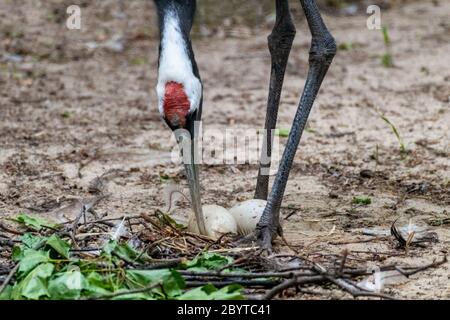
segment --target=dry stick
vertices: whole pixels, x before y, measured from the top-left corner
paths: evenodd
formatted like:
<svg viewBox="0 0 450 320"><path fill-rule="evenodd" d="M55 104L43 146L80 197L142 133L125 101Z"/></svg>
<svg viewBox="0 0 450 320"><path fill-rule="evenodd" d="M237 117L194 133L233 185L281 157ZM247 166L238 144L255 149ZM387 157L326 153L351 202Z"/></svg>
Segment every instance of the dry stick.
<svg viewBox="0 0 450 320"><path fill-rule="evenodd" d="M313 269L318 273L323 275L327 280L333 283L342 289L350 293L353 297L364 296L378 297L393 300L397 298L388 295L366 291L364 291L360 288L344 279L340 278L336 278L329 274L328 274L326 269L317 263L314 263Z"/></svg>
<svg viewBox="0 0 450 320"><path fill-rule="evenodd" d="M162 286L162 282L158 282L154 284L143 288L142 288L114 293L111 294L87 298L87 300L109 299L120 296L130 294L141 293L149 291L157 287Z"/></svg>
<svg viewBox="0 0 450 320"><path fill-rule="evenodd" d="M362 243L371 242L379 240L385 240L390 239L390 236L379 236L381 237L376 237L368 239L354 240L338 242L334 241L330 242L327 242L332 245L341 245L345 244Z"/></svg>
<svg viewBox="0 0 450 320"><path fill-rule="evenodd" d="M181 235L180 231L177 227L172 225L171 221L170 221L166 218L166 214L160 210L156 208L154 216L160 219L158 215L162 216L161 217L161 219L163 219L166 225L168 225L170 229L172 229L173 232L178 235Z"/></svg>
<svg viewBox="0 0 450 320"><path fill-rule="evenodd" d="M353 284L348 282L343 279L337 278L337 279L330 276L326 276L327 280L328 280L349 293L354 297L364 296L371 297L377 297L392 300L397 300L397 298L385 294L361 290L361 289Z"/></svg>
<svg viewBox="0 0 450 320"><path fill-rule="evenodd" d="M219 274L226 269L230 268L231 267L249 259L249 257L260 254L262 251L263 250L258 250L255 252L250 252L250 253L243 256L244 257L239 258L232 262L220 268L217 272Z"/></svg>
<svg viewBox="0 0 450 320"><path fill-rule="evenodd" d="M294 247L289 244L286 238L285 238L283 234L282 233L281 237L286 246L296 254L298 255L300 254L298 250L297 252L296 248L295 250Z"/></svg>
<svg viewBox="0 0 450 320"><path fill-rule="evenodd" d="M141 215L132 215L128 216L123 216L115 218L111 218L99 219L91 221L88 221L87 224L92 224L106 222L112 221L123 220L125 217L125 220L136 219L138 219L142 217ZM62 225L71 223L71 221L66 222L62 223Z"/></svg>
<svg viewBox="0 0 450 320"><path fill-rule="evenodd" d="M447 262L447 256L443 256L442 260L440 261L433 261L432 263L419 267L418 267L413 270L409 271L403 270L405 269L398 266L397 266L394 268L398 271L403 275L407 277L408 277L421 271L423 271L430 268L435 268Z"/></svg>
<svg viewBox="0 0 450 320"><path fill-rule="evenodd" d="M312 269L316 272L321 275L327 280L337 285L341 288L350 293L355 297L358 296L374 296L381 297L389 299L393 299L393 297L387 296L381 294L377 294L370 292L366 292L369 294L363 294L364 292L359 289L356 285L351 284L352 288L345 279L339 278L335 278L334 276L330 275L328 271L324 267L317 263L310 261L313 265ZM345 261L343 258L343 265L340 266L344 269L345 265ZM356 291L357 288L360 291Z"/></svg>
<svg viewBox="0 0 450 320"><path fill-rule="evenodd" d="M78 249L80 248L77 243L76 239L75 235L76 237L77 228L80 220L82 216L86 213L87 209L85 204L84 205L83 203L80 211L77 215L71 227L70 236L75 247Z"/></svg>
<svg viewBox="0 0 450 320"><path fill-rule="evenodd" d="M9 233L11 233L17 235L23 235L23 232L18 231L11 228L10 228L2 223L0 223L0 229L1 229Z"/></svg>
<svg viewBox="0 0 450 320"><path fill-rule="evenodd" d="M224 278L283 278L304 277L309 276L313 276L317 273L309 272L277 272L251 273L237 272L227 273L207 272L197 272L180 270L178 271L182 276L201 277Z"/></svg>
<svg viewBox="0 0 450 320"><path fill-rule="evenodd" d="M155 260L155 264L145 265L139 265L139 268L134 269L132 269L137 271L141 270L145 270L162 269L174 267L178 266L183 260L184 259L170 259L165 261L160 261L156 262Z"/></svg>
<svg viewBox="0 0 450 320"><path fill-rule="evenodd" d="M2 285L1 284L0 290L0 294L1 294L11 280L14 275L17 271L20 266L18 262L9 273Z"/></svg>
<svg viewBox="0 0 450 320"><path fill-rule="evenodd" d="M342 260L340 266L338 270L338 274L341 275L342 275L344 269L348 254L348 250L346 248L343 252L343 255Z"/></svg>
<svg viewBox="0 0 450 320"><path fill-rule="evenodd" d="M186 287L193 287L202 286L206 284L211 284L215 286L219 287L236 284L239 284L246 287L272 287L276 285L280 284L280 280L238 280L234 279L234 280L212 281L193 281L187 280L186 283Z"/></svg>
<svg viewBox="0 0 450 320"><path fill-rule="evenodd" d="M405 254L405 253L387 252L368 251L360 250L351 250L351 253L359 253L366 254L379 255L396 256L404 256Z"/></svg>
<svg viewBox="0 0 450 320"><path fill-rule="evenodd" d="M295 277L291 279L287 280L276 286L264 294L261 299L264 300L269 300L276 296L276 295L289 288L292 287L303 284L313 283L317 283L321 282L326 279L325 278L324 276L320 275L314 275L316 276L302 277L298 277L300 278Z"/></svg>
<svg viewBox="0 0 450 320"><path fill-rule="evenodd" d="M0 238L0 244L3 245L13 247L16 243L20 243L22 241L18 240L5 238Z"/></svg>

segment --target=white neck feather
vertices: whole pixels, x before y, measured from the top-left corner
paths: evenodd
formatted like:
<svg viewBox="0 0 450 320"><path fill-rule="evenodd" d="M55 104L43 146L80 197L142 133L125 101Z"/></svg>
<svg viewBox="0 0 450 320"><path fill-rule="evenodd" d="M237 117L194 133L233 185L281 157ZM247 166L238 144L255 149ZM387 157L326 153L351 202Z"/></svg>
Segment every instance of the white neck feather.
<svg viewBox="0 0 450 320"><path fill-rule="evenodd" d="M158 99L158 107L161 114L163 114L163 101L165 93L165 86L167 82L173 81L183 85L187 96L190 102L190 113L198 108L200 103L202 86L198 78L193 73L193 66L188 54L187 44L181 32L179 17L175 11L171 10L166 13L163 24L163 31L161 41L161 48L158 75L158 82L156 88Z"/></svg>

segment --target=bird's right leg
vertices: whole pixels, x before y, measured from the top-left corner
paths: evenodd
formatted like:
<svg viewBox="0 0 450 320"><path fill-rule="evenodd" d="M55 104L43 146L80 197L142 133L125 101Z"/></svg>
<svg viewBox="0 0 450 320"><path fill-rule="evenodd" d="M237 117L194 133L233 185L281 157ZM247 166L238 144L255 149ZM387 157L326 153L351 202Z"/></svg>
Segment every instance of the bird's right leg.
<svg viewBox="0 0 450 320"><path fill-rule="evenodd" d="M288 0L276 0L276 21L273 29L268 38L268 45L271 56L271 69L269 93L268 97L263 142L256 186L255 197L257 199L267 200L268 194L269 175L273 140L273 135L276 124L281 93L286 67L289 55L296 32L289 9Z"/></svg>
<svg viewBox="0 0 450 320"><path fill-rule="evenodd" d="M324 23L317 6L314 0L300 0L302 6L306 17L311 34L311 45L309 53L309 69L301 98L293 122L277 174L274 181L268 201L260 220L257 225L256 229L256 233L259 244L264 248L270 250L272 239L281 231L279 219L281 204L289 175L298 146L310 112L321 85L336 52L336 42Z"/></svg>

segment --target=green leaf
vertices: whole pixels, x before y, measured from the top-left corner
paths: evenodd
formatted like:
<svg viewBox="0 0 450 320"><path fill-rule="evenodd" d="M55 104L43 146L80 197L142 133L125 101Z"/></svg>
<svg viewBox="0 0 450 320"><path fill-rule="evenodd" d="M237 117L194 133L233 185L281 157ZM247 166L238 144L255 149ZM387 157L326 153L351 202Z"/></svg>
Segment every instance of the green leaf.
<svg viewBox="0 0 450 320"><path fill-rule="evenodd" d="M182 294L182 289L184 289L186 285L184 279L179 272L175 270L171 270L171 276L167 278L163 281L163 287L165 294L166 292L167 297L172 298L178 296Z"/></svg>
<svg viewBox="0 0 450 320"><path fill-rule="evenodd" d="M56 224L49 222L46 220L38 217L34 217L24 214L20 214L16 217L15 221L19 222L27 227L32 229L38 231L43 227L56 228L57 226Z"/></svg>
<svg viewBox="0 0 450 320"><path fill-rule="evenodd" d="M46 237L38 236L28 233L26 233L19 238L20 239L22 243L13 247L11 257L13 261L19 261L23 258L24 254L24 250L36 248L40 243L45 241L47 239Z"/></svg>
<svg viewBox="0 0 450 320"><path fill-rule="evenodd" d="M96 272L92 272L87 275L86 279L87 283L85 288L88 294L89 295L93 295L98 296L111 294L113 290L110 279Z"/></svg>
<svg viewBox="0 0 450 320"><path fill-rule="evenodd" d="M21 281L13 288L11 295L12 299L19 299L23 297L30 299L38 299L43 296L49 296L49 293L47 289L47 280L51 275L54 269L53 265L49 263L41 264L35 268Z"/></svg>
<svg viewBox="0 0 450 320"><path fill-rule="evenodd" d="M204 286L196 288L186 292L182 295L176 299L183 300L240 300L245 299L241 292L242 290L242 286L236 284L230 285L224 287L219 290L211 284L209 284Z"/></svg>
<svg viewBox="0 0 450 320"><path fill-rule="evenodd" d="M68 111L63 111L65 112L61 113L61 117L65 118L69 118L71 115L72 114Z"/></svg>
<svg viewBox="0 0 450 320"><path fill-rule="evenodd" d="M382 29L383 40L385 44L385 45L389 45L390 43L390 38L388 32L388 28L385 26L383 26Z"/></svg>
<svg viewBox="0 0 450 320"><path fill-rule="evenodd" d="M393 67L393 61L392 56L388 53L386 53L381 56L381 62L383 66L389 68Z"/></svg>
<svg viewBox="0 0 450 320"><path fill-rule="evenodd" d="M27 274L29 272L34 268L40 264L44 262L48 262L49 260L49 254L48 252L33 250L35 249L27 249L23 251L23 256L20 260L20 265L18 271L20 273L23 275Z"/></svg>
<svg viewBox="0 0 450 320"><path fill-rule="evenodd" d="M382 115L380 115L383 121L384 121L390 126L398 141L400 146L400 152L402 153L406 153L406 147L402 138L399 132L396 127L386 116Z"/></svg>
<svg viewBox="0 0 450 320"><path fill-rule="evenodd" d="M171 225L179 229L185 229L186 227L182 224L177 223L170 215L166 214L161 214L159 217L160 221L164 226L167 225Z"/></svg>
<svg viewBox="0 0 450 320"><path fill-rule="evenodd" d="M41 236L37 236L30 233L26 233L20 237L20 241L21 240L23 245L30 249L32 249L36 247L41 241L44 241L48 238Z"/></svg>
<svg viewBox="0 0 450 320"><path fill-rule="evenodd" d="M233 258L224 256L218 254L212 253L203 253L203 254L186 263L181 266L192 271L200 271L215 270L220 269L233 262Z"/></svg>
<svg viewBox="0 0 450 320"><path fill-rule="evenodd" d="M160 288L156 288L151 291L162 297L170 298L175 297L181 294L182 290L185 286L185 282L183 278L177 270L161 269L159 270L127 270L126 274L130 288L141 288L149 286L158 282L162 282L162 286L164 291L163 293Z"/></svg>
<svg viewBox="0 0 450 320"><path fill-rule="evenodd" d="M11 255L11 259L16 262L21 260L23 257L23 246L19 245L15 245L12 249Z"/></svg>
<svg viewBox="0 0 450 320"><path fill-rule="evenodd" d="M11 285L7 285L0 294L0 301L3 300L9 300L13 299L11 297L13 289L13 286Z"/></svg>
<svg viewBox="0 0 450 320"><path fill-rule="evenodd" d="M371 204L371 199L369 197L363 196L355 196L354 198L353 196L352 203L355 204L367 205Z"/></svg>
<svg viewBox="0 0 450 320"><path fill-rule="evenodd" d="M144 262L149 259L148 254L142 254L127 244L120 244L113 240L111 240L103 247L103 252L106 256L110 257L114 255L127 262L131 263L140 262Z"/></svg>
<svg viewBox="0 0 450 320"><path fill-rule="evenodd" d="M277 136L284 137L288 137L290 132L290 128L278 128L280 129L276 129L275 133Z"/></svg>
<svg viewBox="0 0 450 320"><path fill-rule="evenodd" d="M67 242L61 239L57 236L53 235L47 240L46 244L56 251L59 254L63 257L67 259L69 258L69 254L70 246Z"/></svg>
<svg viewBox="0 0 450 320"><path fill-rule="evenodd" d="M79 270L71 270L66 272L58 274L55 278L49 281L48 287L48 291L50 295L51 299L79 299L83 289L87 288L87 283L85 278Z"/></svg>

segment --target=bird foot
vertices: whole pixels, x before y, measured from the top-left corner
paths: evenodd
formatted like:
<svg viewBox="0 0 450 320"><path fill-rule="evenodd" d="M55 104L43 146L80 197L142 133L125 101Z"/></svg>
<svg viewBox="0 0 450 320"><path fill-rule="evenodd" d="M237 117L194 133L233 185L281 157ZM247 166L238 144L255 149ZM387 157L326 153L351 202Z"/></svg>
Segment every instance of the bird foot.
<svg viewBox="0 0 450 320"><path fill-rule="evenodd" d="M272 243L273 239L275 239L277 235L282 235L282 228L279 221L267 224L258 225L255 231L256 240L260 248L266 253L270 255L273 252L272 247Z"/></svg>
<svg viewBox="0 0 450 320"><path fill-rule="evenodd" d="M262 251L262 255L270 255L273 253L272 242L278 235L282 236L282 228L278 221L275 223L264 224L260 225L258 224L255 231L245 236L241 237L234 241L234 244L239 247L246 246L252 246L257 245Z"/></svg>

